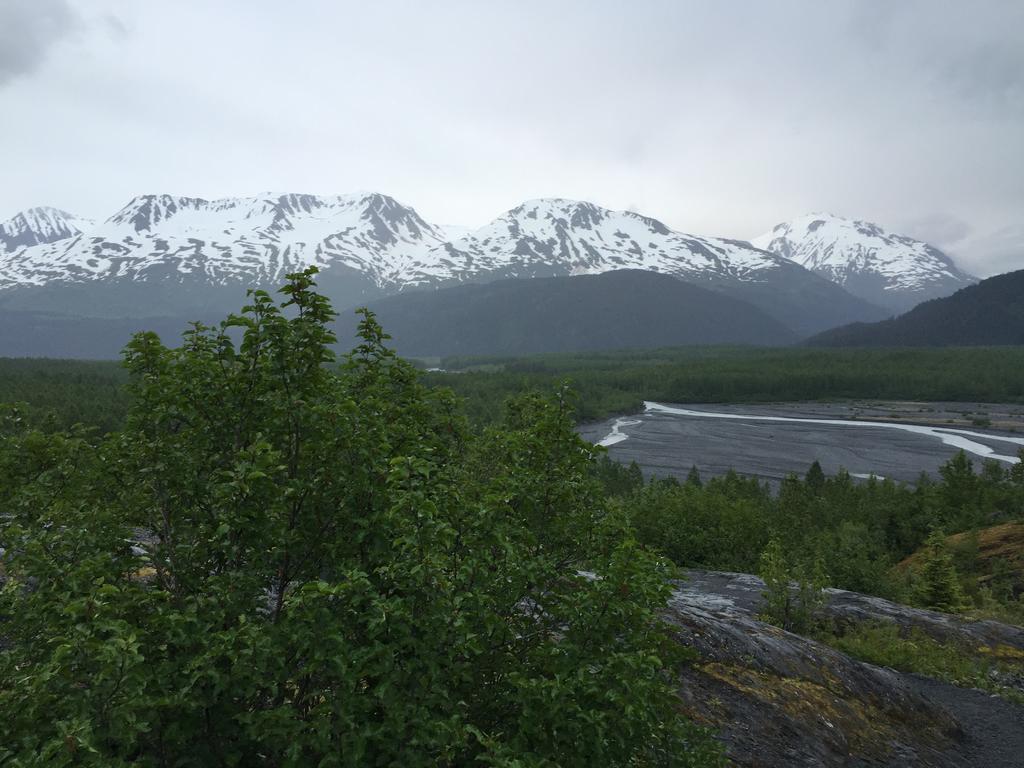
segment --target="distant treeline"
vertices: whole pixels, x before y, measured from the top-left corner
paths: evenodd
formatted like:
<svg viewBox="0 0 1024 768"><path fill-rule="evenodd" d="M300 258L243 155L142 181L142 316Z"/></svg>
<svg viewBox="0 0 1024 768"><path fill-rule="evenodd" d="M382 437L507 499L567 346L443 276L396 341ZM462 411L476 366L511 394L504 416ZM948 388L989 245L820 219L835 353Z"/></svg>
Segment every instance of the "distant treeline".
<svg viewBox="0 0 1024 768"><path fill-rule="evenodd" d="M1024 348L860 349L766 349L726 347L711 347L603 353L561 354L514 358L447 358L440 361L444 371L426 374L431 384L449 386L466 399L469 418L486 423L498 418L505 397L524 390L549 387L553 380L568 378L579 395L578 419L587 421L641 409L643 400L694 403L759 402L860 399L951 401L1024 402Z"/></svg>
<svg viewBox="0 0 1024 768"><path fill-rule="evenodd" d="M439 361L444 372L432 371L423 374L428 385L450 387L465 400L465 410L472 423L487 424L499 419L503 402L511 395L530 390L551 391L553 383L567 378L578 393L577 420L588 421L640 410L643 400L696 403L761 402L856 399L885 399L1024 403L1024 348L858 349L766 349L735 347L696 347L675 349L546 355L516 358L446 358ZM128 406L128 396L121 387L127 378L119 363L33 359L0 359L0 403L25 402L29 418L49 417L61 428L80 422L107 430L119 427Z"/></svg>

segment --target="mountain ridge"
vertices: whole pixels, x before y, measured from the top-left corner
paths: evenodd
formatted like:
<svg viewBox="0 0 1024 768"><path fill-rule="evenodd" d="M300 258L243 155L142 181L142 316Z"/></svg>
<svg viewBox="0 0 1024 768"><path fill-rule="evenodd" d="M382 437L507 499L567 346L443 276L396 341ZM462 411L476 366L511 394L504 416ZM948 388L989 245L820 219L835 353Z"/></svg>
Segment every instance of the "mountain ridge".
<svg viewBox="0 0 1024 768"><path fill-rule="evenodd" d="M280 195L214 199L156 194L138 195L90 230L77 229L35 244L48 248L23 248L17 260L7 258L9 268L16 261L23 263L22 280L30 282L34 262L82 263L81 252L144 246L133 237L162 239L183 238L209 243L212 258L242 237L261 236L282 244L286 232L299 233L293 243L307 246L315 239L321 247L312 255L328 265L331 241L349 232L360 221L379 245L402 245L400 258L394 258L375 274L378 283L409 282L414 284L452 277L452 271L469 274L506 269L529 269L557 254L567 259L569 271L637 266L668 272L733 276L782 264L776 255L758 250L741 240L695 236L672 230L656 218L629 211L612 211L589 202L557 198L539 198L523 202L482 227L450 238L444 228L428 224L414 209L380 193L327 196L288 193ZM86 279L103 274L97 265L93 274L51 275L47 279ZM18 281L19 276L8 269L0 280L0 289ZM308 266L317 259L295 257L291 266ZM165 253L171 249L154 244L154 250ZM89 244L73 238L84 234ZM144 260L137 269L145 270Z"/></svg>
<svg viewBox="0 0 1024 768"><path fill-rule="evenodd" d="M657 218L630 211L615 211L584 201L548 197L525 201L476 230L432 225L412 208L387 195L372 192L347 195L272 194L218 199L156 194L137 196L101 222L59 227L39 241L0 253L0 308L103 317L133 317L188 314L207 315L234 309L247 288L272 288L282 284L285 275L314 265L321 269L320 286L339 309L408 290L508 278L551 277L639 269L666 274L753 304L804 336L851 321L882 319L885 311L778 254L761 250L742 240L691 235L673 230Z"/></svg>

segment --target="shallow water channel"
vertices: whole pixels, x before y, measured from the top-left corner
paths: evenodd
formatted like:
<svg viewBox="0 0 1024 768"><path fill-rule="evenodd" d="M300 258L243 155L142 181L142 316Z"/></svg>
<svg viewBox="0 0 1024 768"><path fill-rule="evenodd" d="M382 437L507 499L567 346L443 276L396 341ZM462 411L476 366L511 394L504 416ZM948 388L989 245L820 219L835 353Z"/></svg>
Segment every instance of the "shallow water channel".
<svg viewBox="0 0 1024 768"><path fill-rule="evenodd" d="M1009 464L1018 462L1017 452L1024 447L1024 436L996 430L971 430L938 425L834 417L847 415L840 409L827 417L802 413L793 406L716 406L664 404L646 401L644 413L612 419L580 429L584 437L608 448L610 457L623 462L636 461L646 473L684 478L695 465L704 477L723 474L729 470L777 481L792 472L803 473L817 459L829 475L843 468L856 477L883 476L912 483L922 471L937 477L938 468L962 449L979 465L985 458Z"/></svg>

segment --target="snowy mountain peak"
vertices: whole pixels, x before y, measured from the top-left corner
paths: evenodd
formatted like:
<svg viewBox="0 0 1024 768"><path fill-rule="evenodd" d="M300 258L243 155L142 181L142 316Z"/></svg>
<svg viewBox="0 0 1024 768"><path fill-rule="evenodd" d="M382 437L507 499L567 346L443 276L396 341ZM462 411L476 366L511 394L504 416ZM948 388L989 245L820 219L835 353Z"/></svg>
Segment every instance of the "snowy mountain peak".
<svg viewBox="0 0 1024 768"><path fill-rule="evenodd" d="M0 223L0 251L12 251L29 246L54 242L80 233L86 228L90 227L93 223L56 208L48 207L34 207L21 212L7 220Z"/></svg>
<svg viewBox="0 0 1024 768"><path fill-rule="evenodd" d="M433 239L445 239L444 233L422 219L414 209L400 203L392 197L378 193L371 193L363 197L360 202L365 207L362 218L373 226L374 231L380 241L393 244L402 239L426 237Z"/></svg>
<svg viewBox="0 0 1024 768"><path fill-rule="evenodd" d="M780 255L824 276L864 299L900 311L927 299L946 295L974 282L974 278L960 270L947 255L935 247L904 235L890 233L875 223L850 219L826 213L812 213L777 225L769 232L751 241L754 246Z"/></svg>
<svg viewBox="0 0 1024 768"><path fill-rule="evenodd" d="M527 219L539 221L548 221L553 224L590 229L606 219L609 211L590 202L556 198L539 198L526 201L506 213L502 218L513 219Z"/></svg>
<svg viewBox="0 0 1024 768"><path fill-rule="evenodd" d="M862 241L866 238L876 240L887 245L898 243L914 243L919 242L905 236L889 234L879 225L866 221L849 219L826 212L815 212L775 226L771 232L752 241L755 246L764 248L773 240L779 237L798 239L808 237L823 230L836 236L853 234L856 241Z"/></svg>
<svg viewBox="0 0 1024 768"><path fill-rule="evenodd" d="M378 193L332 196L292 193L284 193L242 198L227 198L215 200L162 194L137 196L104 223L117 227L126 227L138 233L162 230L188 231L197 234L211 227L220 228L226 234L238 225L259 229L268 233L304 230L303 221L323 221L340 216L365 220L381 242L395 243L402 234L418 237L424 232L439 236L414 210L399 203L393 198Z"/></svg>
<svg viewBox="0 0 1024 768"><path fill-rule="evenodd" d="M754 280L789 263L775 255L756 250L744 242L692 236L673 231L658 220L632 212L610 210L589 202L555 198L541 198L527 201L506 212L484 227L463 235L447 247L444 256L430 272L433 277L450 276L460 280L477 279L482 275L521 277L569 274L593 274L620 269L645 269L697 281ZM429 275L416 276L416 282L425 282Z"/></svg>
<svg viewBox="0 0 1024 768"><path fill-rule="evenodd" d="M127 225L137 232L150 231L156 226L172 217L180 211L189 209L197 210L208 203L200 198L177 197L165 194L148 194L135 197L121 209L106 221L110 224Z"/></svg>

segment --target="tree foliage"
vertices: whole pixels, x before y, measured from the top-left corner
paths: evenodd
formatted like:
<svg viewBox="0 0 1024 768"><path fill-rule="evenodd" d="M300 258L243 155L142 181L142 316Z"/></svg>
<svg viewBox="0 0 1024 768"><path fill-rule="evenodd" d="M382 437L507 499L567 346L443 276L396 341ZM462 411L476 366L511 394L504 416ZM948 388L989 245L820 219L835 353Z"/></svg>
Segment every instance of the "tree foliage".
<svg viewBox="0 0 1024 768"><path fill-rule="evenodd" d="M828 584L821 558L805 561L792 562L788 559L780 541L773 537L760 557L759 573L765 584L763 616L767 621L788 631L806 633L812 629L817 613L824 603L824 589Z"/></svg>
<svg viewBox="0 0 1024 768"><path fill-rule="evenodd" d="M0 448L0 537L6 581L0 594L0 763L15 765L291 766L442 765L713 765L719 761L717 744L678 715L670 668L682 660L657 615L667 599L667 565L635 544L623 515L607 507L592 469L595 451L572 430L572 401L563 388L554 399L530 396L511 403L503 424L471 437L452 395L423 387L414 369L392 353L374 316L364 312L358 347L333 369L329 309L308 272L290 276L282 305L257 290L245 310L215 328L196 325L180 348L167 348L152 334L137 335L126 352L133 403L124 430L99 440L80 431L44 433L9 418Z"/></svg>
<svg viewBox="0 0 1024 768"><path fill-rule="evenodd" d="M912 602L919 602L918 591L907 585L906 571L898 572L894 567L924 545L934 527L960 533L1022 518L1024 511L1023 463L1006 465L993 461L986 462L979 474L961 453L942 468L938 482L923 476L914 487L877 479L856 483L845 471L828 478L812 465L805 478L790 475L776 488L732 472L699 483L693 475L683 483L671 478L653 478L645 483L630 482L628 469L620 466L617 476L609 466L599 474L608 492L621 493L620 504L627 510L640 543L667 556L679 566L750 573L760 571L762 555L773 539L780 543L783 560L790 570L804 563L809 574L819 558L832 586ZM966 598L981 606L984 596L969 563L960 563L960 575L968 577ZM1005 578L1000 599L1006 602L1014 593L1010 578ZM960 554L968 562L978 557L977 548Z"/></svg>
<svg viewBox="0 0 1024 768"><path fill-rule="evenodd" d="M929 536L925 543L923 562L914 585L917 600L922 606L935 610L953 613L960 611L965 607L965 602L951 554L946 543L945 535L938 527Z"/></svg>

